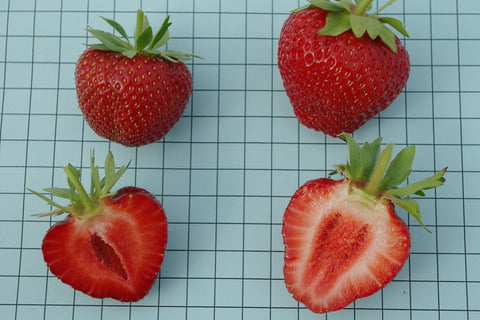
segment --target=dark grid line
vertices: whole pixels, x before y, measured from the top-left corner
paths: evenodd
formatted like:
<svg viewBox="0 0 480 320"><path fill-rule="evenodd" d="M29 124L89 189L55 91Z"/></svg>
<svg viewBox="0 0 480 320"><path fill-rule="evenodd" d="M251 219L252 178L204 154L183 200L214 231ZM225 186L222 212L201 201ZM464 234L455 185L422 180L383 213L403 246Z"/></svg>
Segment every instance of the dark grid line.
<svg viewBox="0 0 480 320"><path fill-rule="evenodd" d="M243 221L242 230L242 249L241 284L242 284L241 291L241 302L242 308L241 315L241 319L245 319L244 306L245 308L245 250L246 236L245 238L246 226L245 224L246 220L246 207L245 195L242 198L242 223ZM245 35L244 40L244 61L245 65L244 70L244 82L243 84L246 91L248 85L247 81L248 77L248 71L246 66L248 62L248 43L247 39L248 29L248 15L244 16L245 25L244 29ZM246 170L243 170L243 188L242 186L243 196L246 192ZM246 93L244 93L243 115L246 116L247 115L247 100ZM246 157L247 151L245 143L243 146L243 153L244 157L243 161L244 169L246 166ZM244 128L243 137L245 142L247 136L246 133L246 124L247 122L245 117L243 121ZM245 1L244 7L246 13L248 10L248 1Z"/></svg>
<svg viewBox="0 0 480 320"><path fill-rule="evenodd" d="M468 256L472 254L467 252L467 240L466 217L465 206L466 208L465 196L462 199L462 213L463 230L464 252L465 292L466 302L466 319L469 320L470 318L469 305L469 292L468 283L474 282L468 280ZM464 170L464 161L463 157L464 153L463 132L462 109L462 95L458 94L459 110L460 139L459 143L460 147L461 170L463 173L461 176L462 183L461 185L462 191L462 195L465 195L465 185L464 174L466 173ZM460 40L460 36L459 32L460 27L459 20L460 20L458 14L456 18L457 38L457 55L458 73L459 89L461 93L462 91L461 63L460 56L461 58ZM456 0L455 5L457 15L458 13L459 5L458 0Z"/></svg>
<svg viewBox="0 0 480 320"><path fill-rule="evenodd" d="M136 167L137 167L138 155L138 148L135 149L134 158L134 162L135 166L134 171L134 186L137 186L138 171ZM117 0L114 0L113 3L114 8L113 9L113 19L116 20L116 13ZM128 302L129 308L129 313L128 318L132 320L132 302ZM163 174L162 172L161 186L162 194L163 192ZM142 9L142 0L138 0L140 1L139 8ZM109 151L111 148L112 142L109 142ZM157 281L159 282L160 271L157 277ZM102 298L102 312L103 310L103 305L104 301ZM115 30L113 32L117 33ZM160 288L160 283L159 286ZM103 317L103 312L102 315Z"/></svg>
<svg viewBox="0 0 480 320"><path fill-rule="evenodd" d="M260 226L282 226L282 221L274 222L223 222L219 221L215 224L225 226L231 225ZM173 225L207 225L213 222L199 222L193 221L189 222L185 221L171 221L170 224ZM447 228L465 227L463 224L444 224L440 225L427 223L425 226L430 227ZM17 223L26 222L36 224L44 224L44 221L32 220L17 220L5 219L1 221L4 222ZM20 249L20 246L2 246L0 249ZM271 199L280 198L289 200L291 196L272 196ZM468 228L480 228L480 225L469 225ZM218 196L208 196L206 197L202 196L198 198L210 198L214 199ZM25 249L37 249L34 247L22 246ZM410 227L422 227L416 223L415 225L410 225ZM237 195L236 198L243 198L244 196ZM226 196L230 198L235 198L235 196ZM260 198L256 197L246 196L249 198ZM202 250L200 249L191 249L192 251L197 250ZM162 195L156 195L159 197ZM433 200L435 198L429 198Z"/></svg>
<svg viewBox="0 0 480 320"><path fill-rule="evenodd" d="M175 10L175 13L180 14L210 14L214 15L218 14L239 15L262 15L285 16L286 12L282 12L240 11L197 11ZM441 12L426 13L418 12L404 12L388 12L388 16L460 16L476 16L480 14L480 12L455 12L457 13ZM26 9L21 10L17 9L10 9L8 10L0 10L0 13L57 13L59 10L39 9L34 10ZM104 14L111 13L109 14L119 13L121 14L134 13L134 10L90 10L87 12L94 14ZM166 14L170 11L168 10L148 10L148 14ZM85 11L81 10L65 9L64 8L63 13L84 13Z"/></svg>
<svg viewBox="0 0 480 320"><path fill-rule="evenodd" d="M20 224L20 240L19 257L18 272L17 285L15 307L15 319L18 315L18 305L20 301L20 287L22 276L22 261L24 234L24 220L25 210L22 210L22 218ZM33 19L32 30L33 35L32 40L32 59L30 71L31 73L30 81L30 85L34 84L33 83L33 72L34 68L33 59L33 51L35 47L35 15ZM28 141L25 147L26 149L24 163L24 174L23 181L25 187L27 184L27 166L28 160ZM25 195L23 195L23 207L25 207ZM27 126L27 138L29 135L29 126ZM30 115L27 120L28 125L30 122ZM31 101L31 95L30 98Z"/></svg>
<svg viewBox="0 0 480 320"><path fill-rule="evenodd" d="M202 197L213 197L216 195L210 194L180 194L174 193L170 194L165 192L163 195L165 197L180 197L182 198L186 196L197 197L201 198ZM470 200L479 200L475 197L449 197L441 196L443 197L438 196L436 199L451 200L457 200L461 199ZM233 194L235 193L230 194L226 193L227 194L221 194L221 197L230 197L234 198L237 197L242 197L245 195ZM270 195L274 198L290 198L290 195L282 194L277 194L273 195ZM9 195L23 195L23 192L2 192L0 194ZM245 196L253 198L260 197L265 197L264 195L246 194ZM434 197L430 197L426 196L421 198L414 198L417 199L435 199ZM313 172L322 171L325 173L329 172L332 170L327 171L319 170L307 170ZM291 172L295 172L293 169L291 170L275 170L278 171ZM253 171L269 171L269 169L262 169L256 170L252 170ZM18 220L6 219L4 221L16 221Z"/></svg>
<svg viewBox="0 0 480 320"><path fill-rule="evenodd" d="M33 115L37 116L70 117L75 117L81 119L82 115L77 114L59 113L21 113L3 112L4 116L28 116ZM218 144L241 144L245 143L250 144L269 144L271 143L280 145L297 144L294 142L282 141L276 142L262 141L249 140L245 141L218 141ZM396 116L383 116L380 119L389 120L430 120L433 118L425 116L410 116L407 118ZM52 142L52 139L42 138L5 138L1 141L13 141L24 142L28 140L32 141L47 142ZM270 116L240 116L220 116L224 119L270 119ZM453 117L439 116L433 120L480 120L480 117ZM108 144L108 142L101 140L91 140L83 138L81 139L58 139L54 142L62 141L63 142L77 142L82 141ZM161 142L153 142L156 143L182 143L184 144L191 143L187 140L169 140L168 136ZM196 119L202 118L207 119L216 118L216 116L208 115L199 115L192 117ZM295 120L296 118L292 116L275 116L275 119L288 119ZM436 145L443 146L457 146L460 144L454 143L439 143ZM193 143L217 143L213 140L195 141ZM427 143L417 142L416 145L425 146L431 146L431 143ZM466 146L478 146L480 143L465 143ZM302 145L314 144L318 142L301 142ZM342 145L341 143L329 142L328 145ZM186 115L182 118L186 119L193 118L190 116ZM405 143L397 142L396 145L405 145ZM373 120L379 120L380 118L375 118Z"/></svg>
<svg viewBox="0 0 480 320"><path fill-rule="evenodd" d="M440 42L445 41L473 42L480 41L480 38L475 37L455 39L438 37L432 38L426 38L418 37L416 38L411 38L405 39L405 43L412 42L430 42L431 40ZM244 40L244 37L236 36L198 36L193 40ZM250 40L263 40L268 41L273 39L278 41L279 37L270 37L252 36L247 38ZM71 35L64 35L63 39L78 39L79 41L85 39L85 36ZM36 38L41 39L57 39L60 37L56 35L37 35ZM31 35L25 35L18 34L14 35L8 35L8 38L31 38ZM191 36L172 36L171 39L176 40L190 40ZM25 63L25 61L19 60L9 60L8 63ZM199 65L210 65L215 66L215 63L202 62L201 59ZM61 64L64 65L74 64L74 61L62 61ZM221 65L234 65L243 66L239 63L230 62ZM455 67L458 65L442 64L436 64L436 66L448 66ZM251 63L252 66L261 65L270 65L267 63ZM52 64L52 62L46 61L39 61L38 64ZM476 64L461 64L461 66L479 66ZM431 65L417 64L412 64L412 66L429 66ZM0 34L0 38L7 38L7 36ZM94 40L95 38L88 36L86 37L90 40ZM190 64L187 60L186 65ZM275 63L271 64L275 66Z"/></svg>
<svg viewBox="0 0 480 320"><path fill-rule="evenodd" d="M216 135L216 155L215 159L216 163L216 184L215 191L216 189L215 200L215 222L214 231L215 235L214 244L214 281L213 304L214 308L213 315L213 320L217 320L217 281L219 277L217 275L218 251L218 229L219 221L218 223L219 215L219 167L220 157L219 153L220 145L220 117L217 117L216 126L217 124ZM219 62L217 69L217 87L220 88L221 84L220 63L222 51L221 48L221 42L219 36L218 44L218 49L217 53ZM221 101L220 94L217 90L216 101L217 105L216 109L217 115L220 114L220 105ZM218 32L220 36L221 33L222 15L220 13L219 18L219 23ZM219 11L222 12L222 3L223 2L219 1Z"/></svg>
<svg viewBox="0 0 480 320"><path fill-rule="evenodd" d="M480 92L480 90L418 90L412 90L411 93L421 94L422 93L428 94L435 93L442 93L440 94L453 93L459 94L461 93L465 94L478 93ZM43 87L14 87L8 87L8 86L3 89L8 90L24 90L29 89L42 90L58 90L55 88ZM270 90L260 89L248 89L248 92L261 92L268 93ZM220 90L226 92L245 92L245 89L230 89L226 90ZM194 90L197 92L211 92L217 90L209 89L202 89L201 88ZM61 87L57 89L63 91L71 91L73 88L65 87ZM279 93L283 93L283 89L273 89L274 92ZM384 119L392 118L396 118L391 116L385 116ZM239 117L237 116L225 116L221 115L221 117ZM277 116L280 118L289 116ZM425 67L430 67L430 65L425 65ZM469 67L477 67L476 65ZM377 120L377 117L373 118ZM79 115L77 114L71 114L74 115ZM196 65L201 65L200 63ZM240 66L239 64L235 66Z"/></svg>
<svg viewBox="0 0 480 320"><path fill-rule="evenodd" d="M449 67L456 68L460 66L463 67L480 67L480 64L465 63L463 64L448 64L444 63L438 64L416 64L412 63L410 67L426 67L430 68L443 67ZM59 90L71 90L75 88L68 88L34 87L8 87L7 85L6 89L26 89ZM35 65L76 65L76 62L67 62L63 61L59 62L43 61L35 61ZM276 63L271 63L253 62L246 65L247 69L252 66L254 67L259 66L272 67L276 67ZM427 91L415 90L416 93L426 93L437 92L444 93L453 92L455 93L460 91L458 90L429 90ZM30 64L30 62L21 60L0 60L0 63L19 64ZM200 61L195 65L218 67L219 63L206 62ZM243 68L245 64L232 62L228 63L222 63L222 66L236 66ZM253 92L257 91L270 92L272 89L258 89L250 88L247 90ZM267 41L278 40L273 38L262 38L256 40L263 40ZM204 40L224 40L227 38L207 38ZM195 89L201 91L217 91L213 89ZM230 89L227 91L245 91L242 89ZM439 39L425 39L425 41L432 42ZM283 89L275 89L276 92L283 92ZM191 66L193 62L190 62L185 65ZM15 38L13 35L8 38ZM30 39L33 37L28 37L25 39ZM249 40L256 39L254 38L249 38ZM41 37L35 37L36 40ZM469 92L463 90L460 92ZM61 37L53 37L57 39ZM448 41L456 41L451 39ZM475 93L479 91L471 91ZM190 38L183 38L186 40ZM196 60L195 57L192 61ZM239 41L239 38L235 39ZM474 41L480 41L479 39Z"/></svg>
<svg viewBox="0 0 480 320"><path fill-rule="evenodd" d="M468 43L480 41L480 38L459 39L459 40L447 38L437 38L419 39L421 38L409 39L402 39L404 43L427 42L466 42ZM250 62L246 66L240 62L225 62L221 65L228 66L241 66L239 67L250 66L277 66L276 62ZM460 66L471 67L478 67L480 64L472 63L456 63L452 64L443 62L434 64L435 67L456 67ZM49 60L37 60L35 63L39 65L75 65L77 61L65 61L53 62ZM223 37L196 37L195 40L245 40L242 38L221 36ZM7 56L2 60L0 62L4 63L21 64L30 63L26 60L16 59ZM186 62L187 65L191 65L193 61L198 61L197 64L204 66L218 66L218 63L205 61L198 58L193 58L191 62ZM246 40L259 40L267 42L274 40L278 41L280 39L273 37L250 37ZM13 35L8 37L0 35L0 38L21 39L31 39L32 36ZM415 63L411 62L411 67L431 67L433 64L423 63ZM35 39L59 39L59 36L45 36L37 35ZM80 41L86 38L82 36L65 36L64 39L77 39ZM190 40L190 37L173 37L170 39L179 40ZM88 37L88 40L96 40L92 37ZM268 88L266 91L270 91Z"/></svg>
<svg viewBox="0 0 480 320"><path fill-rule="evenodd" d="M72 320L76 318L75 313L76 315L77 307L77 298L78 294L77 290L74 290L73 294L72 313ZM84 141L82 141L80 147L81 156L80 157L80 166L79 171L80 169L82 173L83 162L84 163L83 158L84 152ZM89 15L90 4L90 0L87 0L86 17L86 24L84 25L89 25L89 21L90 13ZM86 120L82 121L82 126L81 128L82 132L81 136L84 137L85 135L85 121ZM85 30L84 34L85 36L86 43L89 44L88 30ZM64 0L62 0L62 5L63 3ZM103 301L101 303L103 306ZM86 162L89 163L89 161Z"/></svg>
<svg viewBox="0 0 480 320"><path fill-rule="evenodd" d="M55 176L55 161L57 153L57 148L58 118L60 105L59 100L60 98L59 91L58 89L56 93L55 108L55 117L54 140L53 148L52 167L51 165L52 172L52 176L51 185L54 186ZM61 46L62 42L62 29L63 15L64 14L60 14L59 27L58 25L59 33L59 44L58 53L59 55L57 79L57 87L59 87L61 74L60 67L61 60L62 54ZM63 7L63 1L64 0L60 1L60 6L59 11L62 13ZM47 300L48 292L48 278L47 283L45 295ZM74 316L74 306L72 306L72 320L73 320ZM48 277L49 271L47 267L46 270L47 277ZM51 226L52 222L52 218L50 217L49 221ZM45 308L45 314L47 309Z"/></svg>
<svg viewBox="0 0 480 320"><path fill-rule="evenodd" d="M2 105L0 109L0 146L1 148L2 142L3 124L4 120L5 98L6 94L6 89L5 91L6 85L7 66L6 62L2 62L2 64L4 64L3 74L2 93ZM6 61L8 50L8 42L10 13L7 10L6 17L6 24L5 28L6 35L4 53L5 59ZM8 0L7 8L9 9L10 7L10 0Z"/></svg>
<svg viewBox="0 0 480 320"><path fill-rule="evenodd" d="M301 186L300 173L300 161L298 160L297 180L297 189ZM296 304L297 315L297 319L300 319L300 311L303 306L300 302L297 301ZM299 142L300 134L300 125L301 124L297 123L297 129L296 127L297 137L297 143ZM327 163L327 149L325 146L325 166ZM300 7L300 0L297 1L297 6ZM273 155L273 145L272 147L272 157ZM326 320L328 316L329 315L325 315ZM273 135L272 137L272 142L273 140ZM272 118L272 122L273 124L273 120ZM300 152L298 152L299 154L300 156ZM299 160L299 155L298 158ZM273 169L273 164L272 167ZM273 176L273 171L272 174ZM272 195L273 197L273 192Z"/></svg>
<svg viewBox="0 0 480 320"><path fill-rule="evenodd" d="M189 311L191 307L189 304L189 285L191 280L190 269L190 241L191 239L190 234L191 230L190 226L191 218L191 197L189 197L187 201L188 201L187 232L187 243L186 266L186 277L187 275L186 284L186 299L185 306L186 304L185 313L185 320L187 320L189 316ZM192 116L190 119L190 128L194 127L193 126L193 113L194 97L193 92L190 98L192 108L190 110ZM194 41L193 41L195 33L195 15L192 18L192 50L194 53ZM189 193L190 195L192 192L192 170L190 169L188 177ZM189 161L190 167L192 167L192 146L190 143L190 148ZM194 130L190 129L190 141L193 142L193 131ZM194 61L192 61L192 79L194 76ZM169 3L169 0L166 1Z"/></svg>
<svg viewBox="0 0 480 320"><path fill-rule="evenodd" d="M166 145L165 143L165 139L164 139L160 142L162 145L162 162L161 160L162 172L161 170L162 177L161 181L162 187L162 193L160 196L161 201L162 205L163 205L165 197L164 198L165 178L165 149ZM159 278L159 284L157 293L158 295L158 307L162 304L161 299L161 295L162 279L166 279L162 272L162 268L160 269ZM169 9L169 1L166 1L166 10L165 15L168 16L169 14L168 7ZM161 320L160 309L159 307L157 309L157 320ZM166 252L167 252L168 252L168 238L167 239L167 245ZM136 170L138 173L138 163L136 162L137 167ZM165 254L164 258L166 257L167 253L166 253ZM168 42L167 44L167 49L168 47ZM167 223L169 223L168 220Z"/></svg>
<svg viewBox="0 0 480 320"><path fill-rule="evenodd" d="M432 125L433 133L432 137L433 151L433 168L436 168L436 163L435 140L435 96L432 89L431 95L432 103ZM440 284L439 255L436 255L436 280L437 278L436 286L438 295L437 296L437 305L440 310L441 303L440 296ZM430 80L432 84L432 88L434 87L434 80L435 82L434 73L434 68L433 64L434 60L433 53L433 42L434 41L430 40L430 61L432 62L432 66L430 68ZM435 198L435 219L434 217L435 225L435 246L437 251L439 246L438 231L438 227L437 223L438 219L437 212L437 202ZM430 14L429 21L429 33L431 37L433 34L433 30L432 17ZM437 315L440 320L441 314L439 309ZM429 5L430 9L432 8L432 4L431 0L430 0ZM434 194L436 195L436 190L433 190Z"/></svg>
<svg viewBox="0 0 480 320"><path fill-rule="evenodd" d="M58 88L60 81L60 69L62 36L62 29L61 27L64 15L60 14L58 27L59 39L58 55L59 57L57 65L58 70L57 73L57 79L56 84ZM49 272L48 268L45 268L45 275L46 279L45 284L45 299L44 301L45 305L43 309L43 316L45 320L47 316L47 311L49 283ZM59 109L59 90L56 91L55 107L55 111L56 111L54 115L55 119L54 135L54 140L57 136L58 111ZM51 185L54 185L55 176L55 172L54 168L56 153L56 142L54 141L53 144L52 166L50 166L52 173ZM33 114L32 113L33 88L30 92L30 99L29 114ZM35 46L33 44L32 49L32 61L36 62L34 56L34 50ZM62 12L63 6L63 0L60 3L59 11ZM50 216L49 220L49 224L52 225L52 219ZM26 200L24 195L24 207L25 205L25 200ZM35 6L37 6L37 1L35 1ZM32 77L33 75L33 69L32 71ZM34 15L36 16L36 12ZM35 22L34 27L35 29ZM34 142L33 140L30 141ZM34 39L35 42L35 36Z"/></svg>
<svg viewBox="0 0 480 320"><path fill-rule="evenodd" d="M406 137L406 145L409 145L408 124L408 95L409 91L405 86L404 93L404 98L403 96L405 107L404 113L405 119ZM413 316L412 305L412 293L411 295L412 289L411 275L412 271L411 261L410 257L407 261L408 272L408 276L410 281L408 283L408 288L410 293L409 298L409 306L410 310L409 312L410 318L411 320ZM407 225L410 226L410 216L411 215L407 214ZM403 42L404 46L407 47L407 42L405 38L404 37ZM402 18L405 25L405 18L406 20L405 13ZM405 0L403 0L403 6L405 9ZM382 317L384 317L384 311L382 311ZM407 177L407 185L409 180Z"/></svg>
<svg viewBox="0 0 480 320"><path fill-rule="evenodd" d="M412 308L412 311L419 311L464 312L479 312L480 309L474 309L466 310L468 309L446 308L441 309L433 308ZM355 307L349 306L344 309L347 310L379 311L383 310L388 311L404 311L406 310L401 308L385 307ZM225 305L220 308L235 309L258 310L265 309L265 307L253 306L245 306ZM289 306L271 306L271 310L297 310L297 307ZM119 304L105 304L104 307L112 307L124 309L131 308L131 306L127 304L123 305ZM159 308L183 308L183 305L163 305ZM211 306L201 305L192 305L191 308L208 309L212 308ZM43 304L27 303L22 303L18 306L43 306ZM56 306L60 307L65 306L70 306L67 304L63 304L57 303L55 304L48 304L47 307ZM150 308L156 306L148 305L140 305L135 305L136 308ZM92 305L90 304L83 303L75 305L78 307L92 307ZM13 306L9 304L0 304L0 306ZM306 310L306 307L300 307L299 310ZM329 314L325 314L326 318L327 320ZM330 314L334 317L334 314Z"/></svg>
<svg viewBox="0 0 480 320"><path fill-rule="evenodd" d="M269 204L269 208L270 212L269 217L270 228L269 226L270 237L269 246L270 250L269 257L269 304L271 308L273 304L272 301L273 292L272 288L273 272L273 254L272 250L273 246L273 197L270 197ZM270 98L270 140L274 142L274 134L273 130L274 124L274 107L273 103L274 99L273 85L274 81L274 70L273 65L270 72L270 80L272 85L271 89ZM270 147L270 154L272 155L270 159L270 169L271 167L270 176L270 195L273 195L273 142ZM275 41L272 37L271 44L271 51L272 61L275 56L274 47L275 49ZM272 36L274 32L274 19L272 19L270 27L271 27ZM272 1L270 9L274 13L274 2ZM272 319L272 310L270 307L269 312L269 316L270 320ZM297 319L298 317L298 310L297 312Z"/></svg>
<svg viewBox="0 0 480 320"><path fill-rule="evenodd" d="M432 283L436 284L439 280L417 280L413 279L409 280L399 279L394 279L393 282L396 283L406 283L410 282L415 283ZM189 279L208 279L237 280L242 278L240 277L228 277L224 276L220 277L208 276L200 277L202 276L195 276L193 277L189 277ZM283 280L283 277L244 277L245 280L263 280L267 281L272 280ZM272 251L268 250L262 251L254 251L250 250L245 252L250 253L280 253L284 251ZM468 281L456 280L442 280L443 283L466 283ZM46 276L40 275L24 275L21 277L28 278L46 278ZM174 276L168 276L163 279L187 279L186 277ZM242 252L242 250L219 250L219 252L231 252L235 253ZM412 253L418 255L434 255L437 253ZM0 278L11 278L17 276L7 275L0 275ZM192 252L209 252L209 250L192 250ZM170 252L186 252L186 250L170 250ZM473 281L469 281L468 283L480 283L480 280L475 280ZM48 278L55 279L56 277L52 275L49 275ZM457 255L461 256L465 255L462 253L457 253ZM0 305L10 305L7 303L0 303ZM43 302L38 304L43 305ZM450 253L449 255L454 255Z"/></svg>
<svg viewBox="0 0 480 320"><path fill-rule="evenodd" d="M216 251L224 253L243 253L241 252L250 253L283 253L283 250L268 250L260 249L256 250L252 249L247 249L243 250L239 249L219 249ZM465 252L444 252L440 253L428 251L414 251L410 253L413 256L444 255L449 256L464 256ZM168 249L167 252L212 252L208 249ZM410 279L412 280L395 279L394 282L406 282L411 281L412 283L425 282L437 283L439 280L430 280L426 279L420 280ZM170 276L162 276L162 279L186 279L186 277ZM466 283L466 281L456 280L442 280L442 282L459 283ZM22 275L22 277L38 278L39 277L43 278L46 276L40 275ZM0 250L19 250L19 247L2 247ZM480 252L467 252L467 255L472 256L480 256ZM24 247L23 250L36 251L41 250L38 248ZM217 277L220 279L239 279L235 277ZM10 275L0 275L0 278L17 277ZM480 280L469 280L468 283L480 283ZM212 279L212 277L191 277L192 279L199 278L205 278ZM279 278L273 278L273 280L283 279L283 277ZM52 275L48 275L49 278L56 278ZM249 278L245 277L245 279L259 279L257 278ZM274 224L272 225L281 226L278 224Z"/></svg>

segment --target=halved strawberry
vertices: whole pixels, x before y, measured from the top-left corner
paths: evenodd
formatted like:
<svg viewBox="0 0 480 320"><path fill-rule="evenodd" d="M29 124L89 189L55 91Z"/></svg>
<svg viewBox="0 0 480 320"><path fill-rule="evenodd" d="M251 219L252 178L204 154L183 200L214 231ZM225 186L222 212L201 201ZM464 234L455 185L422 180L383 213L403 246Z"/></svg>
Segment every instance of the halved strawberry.
<svg viewBox="0 0 480 320"><path fill-rule="evenodd" d="M321 313L342 309L358 298L373 294L392 281L401 269L408 257L410 248L410 236L407 226L395 213L395 203L409 211L422 224L418 203L414 199L404 198L411 194L424 195L423 190L443 185L445 169L433 176L413 184L398 188L396 186L404 182L410 173L415 150L414 146L410 146L399 152L388 167L393 147L390 143L379 156L381 137L370 144L366 142L363 147L358 146L349 135L345 134L340 137L347 141L350 151L350 162L346 165L338 165L335 172L344 175L345 179L339 180L324 178L309 181L299 188L292 197L284 214L282 231L285 248L284 278L288 291L299 301L314 312Z"/></svg>
<svg viewBox="0 0 480 320"><path fill-rule="evenodd" d="M46 216L54 214L68 213L67 219L54 224L48 231L42 243L42 250L45 261L51 272L63 282L95 298L112 298L122 301L138 301L147 294L155 281L164 258L164 254L167 241L167 222L163 208L153 195L146 190L135 187L123 187L115 193L109 191L127 168L123 167L116 171L112 154L110 151L105 162L105 178L100 181L98 167L94 165L93 154L91 159L92 181L90 195L86 192L79 180L80 172L72 166L64 167L70 188L48 188L44 190L53 195L70 199L72 203L68 206L62 206L39 192L31 191L59 209L39 216Z"/></svg>

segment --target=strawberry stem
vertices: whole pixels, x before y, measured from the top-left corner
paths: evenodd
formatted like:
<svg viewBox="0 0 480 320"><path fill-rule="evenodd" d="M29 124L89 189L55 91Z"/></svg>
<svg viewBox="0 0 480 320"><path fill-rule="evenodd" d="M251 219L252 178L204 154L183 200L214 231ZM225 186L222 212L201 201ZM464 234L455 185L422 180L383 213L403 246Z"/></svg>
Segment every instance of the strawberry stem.
<svg viewBox="0 0 480 320"><path fill-rule="evenodd" d="M95 207L91 199L88 195L80 181L78 177L72 171L69 167L64 166L63 168L67 176L68 181L71 183L77 192L80 199L80 201L83 206L85 210L85 212L89 212L93 211Z"/></svg>
<svg viewBox="0 0 480 320"><path fill-rule="evenodd" d="M38 215L43 216L55 215L62 213L69 213L82 220L87 220L96 216L100 211L103 206L103 198L116 194L110 190L121 177L129 166L130 162L116 170L112 152L108 152L105 162L105 176L100 179L99 172L99 168L94 163L95 161L93 149L90 156L91 173L90 194L87 193L80 180L80 171L71 164L63 167L67 177L69 188L61 188L53 187L43 189L54 197L56 197L70 200L70 205L66 206L61 205L41 193L28 189L28 190L58 209L49 213Z"/></svg>
<svg viewBox="0 0 480 320"><path fill-rule="evenodd" d="M364 16L369 7L373 1L374 0L363 0L358 6L354 14L358 16Z"/></svg>
<svg viewBox="0 0 480 320"><path fill-rule="evenodd" d="M393 149L393 144L388 144L386 148L382 152L373 172L370 179L367 184L364 190L368 194L372 195L376 195L381 185L382 179L389 163Z"/></svg>
<svg viewBox="0 0 480 320"><path fill-rule="evenodd" d="M141 10L137 10L137 14L136 27L134 35L135 39L134 38L135 44L135 49L137 49L138 38L142 33L144 29L144 12Z"/></svg>
<svg viewBox="0 0 480 320"><path fill-rule="evenodd" d="M407 211L424 227L420 214L420 207L416 199L406 198L411 195L425 196L424 190L435 188L444 184L445 180L444 175L447 169L445 168L436 174L415 183L401 187L397 187L407 180L411 172L415 153L415 146L409 146L403 149L390 161L392 154L393 144L388 144L384 150L380 153L381 138L378 138L371 143L365 143L361 148L350 135L345 133L337 136L348 144L350 156L347 164L335 165L336 173L341 174L350 184L350 189L357 197L360 202L373 202L385 199L393 202Z"/></svg>
<svg viewBox="0 0 480 320"><path fill-rule="evenodd" d="M197 55L170 50L160 50L160 48L166 45L169 38L168 28L171 24L168 15L161 27L155 35L149 22L146 14L141 10L137 10L137 17L134 36L134 44L130 43L128 36L124 28L117 22L108 18L102 17L114 30L120 34L123 39L112 33L106 32L88 27L87 30L102 43L87 45L94 49L101 50L119 52L125 56L131 58L138 55L162 57L171 62L176 62L189 60L193 57L202 58Z"/></svg>

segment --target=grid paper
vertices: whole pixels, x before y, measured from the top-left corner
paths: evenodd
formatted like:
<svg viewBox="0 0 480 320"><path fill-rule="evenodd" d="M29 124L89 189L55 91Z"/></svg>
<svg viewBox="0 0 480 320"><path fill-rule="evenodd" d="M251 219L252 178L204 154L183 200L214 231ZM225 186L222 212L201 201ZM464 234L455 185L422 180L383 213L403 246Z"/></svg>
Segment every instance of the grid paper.
<svg viewBox="0 0 480 320"><path fill-rule="evenodd" d="M411 76L404 91L392 106L370 121L353 135L359 142L370 141L380 136L399 147L416 144L417 152L411 179L415 181L448 166L445 185L419 199L425 223L432 233L428 233L404 212L399 213L409 224L412 240L411 256L394 281L372 296L358 300L343 310L323 315L315 315L292 299L283 282L283 245L280 231L283 212L293 192L307 180L326 176L334 164L346 160L346 148L343 143L299 125L284 91L276 62L277 43L280 29L290 10L305 3L297 0L201 0L101 0L0 0L0 227L0 313L2 319L104 319L196 319L300 320L315 319L456 319L480 319L480 193L477 181L480 177L480 37L480 2L473 0L399 0L383 12L403 21L410 34L410 39L402 39L411 57ZM81 173L87 177L90 149L95 149L97 159L102 159L112 149L119 165L132 160L132 165L117 185L137 185L154 193L164 206L169 223L169 239L164 263L158 280L147 297L136 303L122 303L109 299L93 299L63 284L47 271L40 248L45 231L59 218L36 218L30 214L49 211L50 207L25 190L66 185L61 167L69 162L86 169ZM166 15L170 13L172 22L170 48L203 56L188 63L194 82L193 94L182 118L162 141L139 148L127 148L104 140L95 135L84 121L76 101L73 76L76 60L92 38L85 31L85 26L106 29L100 15L114 18L133 31L135 12L139 8L144 10L153 26L158 28ZM374 1L377 8L387 1Z"/></svg>

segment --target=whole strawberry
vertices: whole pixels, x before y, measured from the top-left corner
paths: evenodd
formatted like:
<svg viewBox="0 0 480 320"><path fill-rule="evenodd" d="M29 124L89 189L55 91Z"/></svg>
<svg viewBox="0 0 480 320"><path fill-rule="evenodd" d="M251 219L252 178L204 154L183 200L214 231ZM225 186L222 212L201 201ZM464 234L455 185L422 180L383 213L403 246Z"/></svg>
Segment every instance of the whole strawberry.
<svg viewBox="0 0 480 320"><path fill-rule="evenodd" d="M285 22L281 31L278 48L278 65L285 89L299 122L308 127L335 137L343 132L352 133L360 127L368 120L389 106L401 92L407 82L410 67L408 53L396 36L384 23L390 24L404 35L409 36L398 19L376 16L384 7L371 15L365 14L373 0L356 0L354 4L349 1L311 0L311 4L295 10Z"/></svg>
<svg viewBox="0 0 480 320"><path fill-rule="evenodd" d="M392 281L402 268L409 255L410 245L410 236L407 226L396 214L394 203L408 211L423 226L420 215L419 204L413 199L406 196L413 194L424 196L423 190L441 186L444 182L445 168L433 176L409 185L396 187L405 181L410 174L415 150L414 146L405 147L390 163L393 145L389 144L380 154L381 137L370 144L366 142L362 148L347 133L341 136L349 144L350 158L347 165L336 165L336 172L343 175L345 179L337 180L322 178L308 181L295 192L284 213L282 233L285 246L284 265L284 277L287 288L294 298L302 303L313 312L322 313L342 309L358 298L365 297L378 291Z"/></svg>
<svg viewBox="0 0 480 320"><path fill-rule="evenodd" d="M100 136L127 146L141 146L161 139L174 125L182 115L192 91L192 77L187 67L181 60L187 60L194 55L168 50L160 52L159 48L165 45L169 39L168 28L171 24L168 16L155 36L143 11L139 10L137 14L137 20L134 44L131 44L123 27L113 20L102 18L108 23L124 38L122 39L112 34L90 28L86 29L102 43L90 46L79 58L75 71L76 87L79 104L88 124Z"/></svg>
<svg viewBox="0 0 480 320"><path fill-rule="evenodd" d="M71 165L63 168L67 175L69 188L48 188L44 190L54 196L69 199L71 204L64 206L37 192L29 190L58 209L39 216L47 216L68 213L67 218L52 225L43 239L42 250L45 261L51 272L63 282L84 293L96 298L111 298L126 302L138 301L146 295L155 282L163 260L167 241L167 221L163 208L153 195L147 191L136 187L125 187L115 192L109 191L125 171L125 166L116 171L113 156L109 152L105 162L105 177L100 180L98 167L94 165L93 154L91 158L91 188L88 194L80 182L80 171Z"/></svg>

